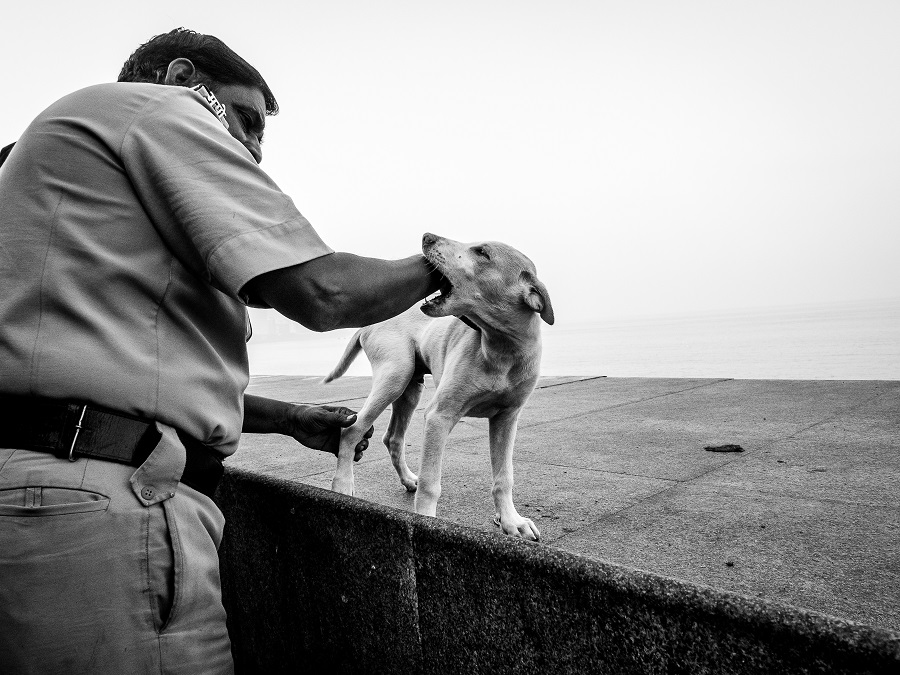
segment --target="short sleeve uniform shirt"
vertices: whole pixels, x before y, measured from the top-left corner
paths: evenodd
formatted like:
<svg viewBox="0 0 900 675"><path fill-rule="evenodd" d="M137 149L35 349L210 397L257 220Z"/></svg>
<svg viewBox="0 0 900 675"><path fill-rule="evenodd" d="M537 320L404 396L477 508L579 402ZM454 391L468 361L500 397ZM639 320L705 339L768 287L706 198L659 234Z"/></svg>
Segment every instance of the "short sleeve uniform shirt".
<svg viewBox="0 0 900 675"><path fill-rule="evenodd" d="M154 419L174 427L228 455L236 449L242 422L242 399L249 378L245 340L247 299L240 294L245 284L258 275L331 253L304 217L209 110L200 95L187 88L137 83L117 83L89 87L63 98L41 114L27 129L0 170L0 392L79 400Z"/></svg>

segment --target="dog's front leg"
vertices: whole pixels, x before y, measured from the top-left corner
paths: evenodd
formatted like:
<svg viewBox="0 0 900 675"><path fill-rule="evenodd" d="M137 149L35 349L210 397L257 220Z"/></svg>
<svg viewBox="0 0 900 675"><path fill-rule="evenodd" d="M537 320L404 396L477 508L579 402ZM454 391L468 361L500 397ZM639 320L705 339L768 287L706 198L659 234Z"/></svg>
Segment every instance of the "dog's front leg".
<svg viewBox="0 0 900 675"><path fill-rule="evenodd" d="M362 439L363 431L363 426L358 418L354 425L341 431L341 440L337 457L337 464L332 483L332 491L352 496L354 492L354 480L353 465L356 444Z"/></svg>
<svg viewBox="0 0 900 675"><path fill-rule="evenodd" d="M352 426L342 429L336 468L332 482L332 491L352 496L354 492L354 461L356 445L362 440L365 433L374 423L377 418L384 409L381 399L371 395L357 415L357 420Z"/></svg>
<svg viewBox="0 0 900 675"><path fill-rule="evenodd" d="M512 496L513 482L513 465L512 460L519 409L500 413L489 419L489 435L493 480L492 494L500 525L504 533L536 541L540 539L539 530L530 519L522 517L515 509Z"/></svg>
<svg viewBox="0 0 900 675"><path fill-rule="evenodd" d="M416 513L429 516L436 517L436 507L441 491L442 456L448 435L462 415L454 411L442 410L438 407L427 409L425 416L425 424L423 445L419 472L418 487L416 493L414 505ZM439 398L437 393L435 399Z"/></svg>

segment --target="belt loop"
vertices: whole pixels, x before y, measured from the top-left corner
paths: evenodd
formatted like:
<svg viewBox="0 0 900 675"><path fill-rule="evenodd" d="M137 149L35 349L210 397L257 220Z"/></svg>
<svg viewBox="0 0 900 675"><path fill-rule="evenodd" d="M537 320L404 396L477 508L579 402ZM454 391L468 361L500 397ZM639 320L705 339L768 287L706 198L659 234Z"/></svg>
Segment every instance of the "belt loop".
<svg viewBox="0 0 900 675"><path fill-rule="evenodd" d="M75 462L76 460L74 453L76 442L82 427L82 423L87 409L87 405L83 405L78 421L75 427L75 433L69 451L68 458L70 462Z"/></svg>

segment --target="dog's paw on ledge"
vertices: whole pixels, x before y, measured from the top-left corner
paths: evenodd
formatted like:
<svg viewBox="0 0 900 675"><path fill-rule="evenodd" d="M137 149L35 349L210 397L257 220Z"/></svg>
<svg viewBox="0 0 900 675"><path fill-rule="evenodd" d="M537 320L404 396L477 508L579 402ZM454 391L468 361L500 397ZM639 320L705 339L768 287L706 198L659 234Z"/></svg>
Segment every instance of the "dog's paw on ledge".
<svg viewBox="0 0 900 675"><path fill-rule="evenodd" d="M501 528L504 534L525 539L531 541L540 542L540 533L533 521L527 518L520 517L520 521L514 525L510 524L506 529L502 526L500 514L495 514L493 521L494 525Z"/></svg>

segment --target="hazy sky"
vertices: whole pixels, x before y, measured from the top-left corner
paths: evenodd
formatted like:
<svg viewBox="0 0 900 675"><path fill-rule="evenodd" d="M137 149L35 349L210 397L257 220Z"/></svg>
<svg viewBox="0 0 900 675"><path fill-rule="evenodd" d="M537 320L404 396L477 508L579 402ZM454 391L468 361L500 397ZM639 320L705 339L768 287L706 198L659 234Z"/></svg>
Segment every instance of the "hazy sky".
<svg viewBox="0 0 900 675"><path fill-rule="evenodd" d="M0 113L1 146L16 139L33 116L58 97L85 85L114 80L125 57L147 38L181 25L220 37L263 72L283 110L268 122L263 165L334 249L394 259L415 253L425 230L462 240L499 239L518 247L535 261L562 324L588 318L899 296L897 264L900 236L900 3L895 0L708 2L395 1L123 3L122 2L31 2L4 9L0 57L7 73Z"/></svg>

